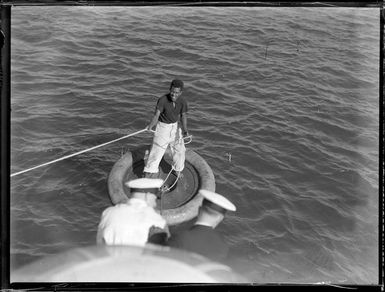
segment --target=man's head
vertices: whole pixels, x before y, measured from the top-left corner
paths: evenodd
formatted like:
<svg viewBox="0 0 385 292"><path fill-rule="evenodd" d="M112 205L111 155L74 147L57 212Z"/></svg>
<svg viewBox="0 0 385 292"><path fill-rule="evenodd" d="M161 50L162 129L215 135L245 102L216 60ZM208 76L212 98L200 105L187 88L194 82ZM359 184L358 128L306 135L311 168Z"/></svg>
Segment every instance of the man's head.
<svg viewBox="0 0 385 292"><path fill-rule="evenodd" d="M199 192L204 198L201 205L198 216L198 221L203 222L215 228L224 218L225 214L229 211L236 211L236 206L223 196L219 194L206 190L201 189Z"/></svg>
<svg viewBox="0 0 385 292"><path fill-rule="evenodd" d="M156 200L159 193L160 188L163 184L163 180L162 179L140 178L139 179L135 179L128 182L125 184L130 188L131 196L134 198L142 199L142 200L146 201L148 205L154 208L156 207Z"/></svg>
<svg viewBox="0 0 385 292"><path fill-rule="evenodd" d="M183 81L182 81L178 79L174 79L171 83L170 88L170 96L172 101L175 102L177 99L182 93L184 84Z"/></svg>

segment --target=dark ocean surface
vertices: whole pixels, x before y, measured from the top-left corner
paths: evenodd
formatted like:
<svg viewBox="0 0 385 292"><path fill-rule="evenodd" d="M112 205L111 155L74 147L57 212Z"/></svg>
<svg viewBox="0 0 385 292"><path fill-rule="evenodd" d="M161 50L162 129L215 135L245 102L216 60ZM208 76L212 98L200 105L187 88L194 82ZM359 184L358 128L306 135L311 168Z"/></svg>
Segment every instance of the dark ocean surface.
<svg viewBox="0 0 385 292"><path fill-rule="evenodd" d="M231 266L255 283L299 283L376 284L378 280L379 201L378 197L379 137L379 83L380 9L356 8L256 8L86 7L19 7L12 8L11 73L11 174L109 141L145 128L152 116L157 98L166 93L172 78L178 77L185 81L184 95L189 101L189 129L194 141L187 146L204 158L214 171L217 192L227 196L237 207L237 212L230 214L219 227L231 248ZM13 269L45 256L95 243L96 230L102 211L111 205L107 190L107 177L113 165L126 150L151 142L151 133L144 133L11 178L11 260Z"/></svg>

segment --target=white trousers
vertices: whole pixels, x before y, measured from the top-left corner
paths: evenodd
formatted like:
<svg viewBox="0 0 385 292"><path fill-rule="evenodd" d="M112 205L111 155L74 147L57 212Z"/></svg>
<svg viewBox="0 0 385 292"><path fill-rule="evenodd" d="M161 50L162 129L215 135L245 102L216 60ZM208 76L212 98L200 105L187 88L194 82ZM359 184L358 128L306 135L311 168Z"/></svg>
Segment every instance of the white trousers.
<svg viewBox="0 0 385 292"><path fill-rule="evenodd" d="M181 171L184 169L185 157L185 152L186 150L181 130L177 123L168 124L160 122L157 122L156 128L151 149L145 166L144 168L144 172L153 173L158 173L159 165L162 158L168 146L170 146L173 162L174 169L177 171Z"/></svg>

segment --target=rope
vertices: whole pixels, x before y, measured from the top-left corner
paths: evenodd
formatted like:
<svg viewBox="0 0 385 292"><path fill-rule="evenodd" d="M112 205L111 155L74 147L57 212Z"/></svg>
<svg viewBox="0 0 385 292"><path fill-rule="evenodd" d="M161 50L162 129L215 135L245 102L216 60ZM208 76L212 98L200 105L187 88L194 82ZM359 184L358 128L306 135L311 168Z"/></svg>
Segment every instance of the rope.
<svg viewBox="0 0 385 292"><path fill-rule="evenodd" d="M174 169L174 165L172 165L172 167L168 174L164 180L164 182L162 186L161 185L161 189L164 185L164 184L167 180L170 175L175 168Z"/></svg>
<svg viewBox="0 0 385 292"><path fill-rule="evenodd" d="M110 144L123 139L139 134L145 131L147 131L147 127L146 129L141 130L131 134L124 136L108 142L89 148L75 153L70 155L65 156L61 158L45 163L31 168L18 172L11 174L11 177L30 171L38 168L41 167L57 162L71 157L87 152L103 146Z"/></svg>
<svg viewBox="0 0 385 292"><path fill-rule="evenodd" d="M162 186L161 185L160 191L161 189L160 200L160 213L162 216L163 204L162 198L164 194L174 187L174 186L178 180L180 176L180 174L178 174L177 178L171 187L169 187L163 190L162 189L165 185L165 183L172 172L175 169L174 166L173 164L172 167L165 179Z"/></svg>
<svg viewBox="0 0 385 292"><path fill-rule="evenodd" d="M174 187L178 180L180 176L180 173L179 173L174 183L169 187L161 191L162 193L162 195L167 192ZM175 168L174 167L173 165L165 180L164 181L163 186L162 184L161 189L165 186L166 185L164 185L167 180L169 176Z"/></svg>
<svg viewBox="0 0 385 292"><path fill-rule="evenodd" d="M167 192L174 187L174 186L177 182L180 176L180 174L178 174L177 178L173 184L169 187L162 191L162 195ZM172 167L168 174L164 180L164 182L161 188L161 189L166 185L164 185L167 180L172 172L175 168L173 164ZM190 139L191 140L184 144L186 145L192 142L192 135L188 135L190 136L183 137L178 139L178 141L186 139Z"/></svg>
<svg viewBox="0 0 385 292"><path fill-rule="evenodd" d="M163 206L163 201L162 199L164 194L174 187L178 180L180 176L180 174L179 173L175 181L170 187L166 187L166 188L162 190L162 189L165 185L165 183L174 169L175 169L174 165L172 165L171 169L168 174L164 180L163 184L160 189L161 190L160 199L160 213L162 216ZM190 136L183 137L178 139L178 141L184 140L186 139L190 139L187 143L183 143L186 145L192 142L192 135L188 135ZM156 132L153 130L149 130L154 133Z"/></svg>
<svg viewBox="0 0 385 292"><path fill-rule="evenodd" d="M183 139L191 139L189 141L184 143L186 145L192 142L192 135L187 136L179 139L185 140Z"/></svg>

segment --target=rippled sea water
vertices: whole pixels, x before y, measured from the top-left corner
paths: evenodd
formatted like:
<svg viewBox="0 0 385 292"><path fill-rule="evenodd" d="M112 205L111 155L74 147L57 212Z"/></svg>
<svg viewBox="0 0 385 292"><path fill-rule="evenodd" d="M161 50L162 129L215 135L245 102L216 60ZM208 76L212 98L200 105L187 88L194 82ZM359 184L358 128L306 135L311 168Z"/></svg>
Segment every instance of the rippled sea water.
<svg viewBox="0 0 385 292"><path fill-rule="evenodd" d="M201 155L212 168L216 179L216 191L226 196L237 205L237 212L230 214L219 227L232 249L229 265L256 283L303 283L330 282L340 284L374 284L378 282L378 226L379 64L379 9L357 8L291 8L212 7L196 8L146 7L22 7L12 7L11 73L11 173L19 171L71 154L143 129L150 120L158 97L167 92L171 80L177 76L185 81L184 94L189 103L189 129L194 138L189 147ZM102 211L110 205L106 184L108 172L126 150L152 141L149 133L136 136L11 178L11 267L16 268L44 256L95 243L96 228Z"/></svg>

